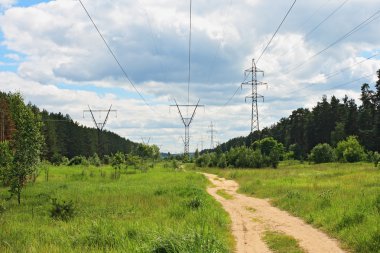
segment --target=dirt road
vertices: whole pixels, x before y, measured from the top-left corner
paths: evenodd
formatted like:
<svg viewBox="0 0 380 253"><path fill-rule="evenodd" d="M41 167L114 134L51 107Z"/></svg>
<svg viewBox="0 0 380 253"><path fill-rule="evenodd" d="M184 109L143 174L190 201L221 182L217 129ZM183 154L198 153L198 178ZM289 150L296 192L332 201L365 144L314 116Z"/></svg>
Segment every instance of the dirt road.
<svg viewBox="0 0 380 253"><path fill-rule="evenodd" d="M246 196L237 192L239 185L234 181L217 177L216 175L203 173L211 181L212 185L207 189L208 193L214 197L217 201L221 203L224 208L230 215L232 222L232 232L236 239L236 253L262 253L271 252L261 237L264 232L268 230L275 231L280 231L293 237L299 241L299 245L307 252L312 253L336 253L345 252L339 246L338 242L320 231L314 228L300 219L292 216L286 212L274 207L266 200ZM233 198L227 199L217 194L217 190L223 190Z"/></svg>

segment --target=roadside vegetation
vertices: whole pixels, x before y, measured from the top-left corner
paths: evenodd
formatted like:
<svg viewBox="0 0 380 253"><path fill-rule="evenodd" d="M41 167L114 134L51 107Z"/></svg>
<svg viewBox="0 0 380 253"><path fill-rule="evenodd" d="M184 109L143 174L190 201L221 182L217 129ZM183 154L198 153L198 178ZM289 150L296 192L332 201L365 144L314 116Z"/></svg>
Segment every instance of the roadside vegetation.
<svg viewBox="0 0 380 253"><path fill-rule="evenodd" d="M230 234L230 222L228 216L217 202L205 192L208 181L200 174L175 170L170 163L163 162L145 172L136 169L132 166L123 167L116 180L114 176L115 170L110 166L97 167L92 165L56 166L45 164L37 170L42 174L49 170L49 179L40 175L36 181L24 189L23 200L19 206L15 199L7 200L9 197L8 188L0 187L0 252L71 252L203 252L232 252L233 240Z"/></svg>
<svg viewBox="0 0 380 253"><path fill-rule="evenodd" d="M217 174L222 177L235 180L240 184L240 192L260 198L267 198L271 199L272 204L297 216L302 218L307 222L325 231L332 236L339 239L343 246L354 252L367 253L377 253L380 247L380 171L371 163L334 163L312 164L302 163L295 161L286 161L279 164L279 169L266 168L262 169L214 169L210 168L206 171Z"/></svg>
<svg viewBox="0 0 380 253"><path fill-rule="evenodd" d="M292 237L282 233L275 231L266 231L263 237L269 248L275 253L305 253L305 252L298 244L297 240L296 240Z"/></svg>

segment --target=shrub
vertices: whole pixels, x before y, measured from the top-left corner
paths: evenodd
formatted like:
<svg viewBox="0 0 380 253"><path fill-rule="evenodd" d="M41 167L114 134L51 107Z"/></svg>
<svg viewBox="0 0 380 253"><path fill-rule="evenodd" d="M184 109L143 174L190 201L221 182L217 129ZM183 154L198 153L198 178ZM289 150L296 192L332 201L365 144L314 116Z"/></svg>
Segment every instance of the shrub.
<svg viewBox="0 0 380 253"><path fill-rule="evenodd" d="M217 166L220 168L225 168L227 167L227 163L225 154L222 154L219 159Z"/></svg>
<svg viewBox="0 0 380 253"><path fill-rule="evenodd" d="M58 153L53 153L55 154L51 157L50 162L54 165L58 166L62 164L62 159L63 159L62 155Z"/></svg>
<svg viewBox="0 0 380 253"><path fill-rule="evenodd" d="M360 144L358 141L357 137L353 136L349 136L346 140L342 141L339 142L336 149L336 154L339 161L344 162L348 162L352 163L353 162L357 162L362 160L365 158L365 154L364 149Z"/></svg>
<svg viewBox="0 0 380 253"><path fill-rule="evenodd" d="M375 152L369 152L368 155L368 160L369 162L373 162L375 167L377 167L380 161L380 155L377 151Z"/></svg>
<svg viewBox="0 0 380 253"><path fill-rule="evenodd" d="M325 143L323 144L319 144L312 149L309 158L310 160L316 163L323 163L332 162L335 160L334 157L334 151L332 147L329 144Z"/></svg>
<svg viewBox="0 0 380 253"><path fill-rule="evenodd" d="M68 166L81 165L88 165L88 162L86 158L82 156L76 156L74 157L69 161Z"/></svg>
<svg viewBox="0 0 380 253"><path fill-rule="evenodd" d="M211 161L210 155L206 153L206 154L201 155L197 160L196 158L196 165L199 167L208 167Z"/></svg>
<svg viewBox="0 0 380 253"><path fill-rule="evenodd" d="M74 208L73 202L72 201L66 202L67 201L59 202L55 197L52 201L53 208L51 210L51 216L53 219L67 221L72 218L73 218L75 213Z"/></svg>
<svg viewBox="0 0 380 253"><path fill-rule="evenodd" d="M101 161L98 155L96 154L98 153L94 153L93 156L89 157L88 161L89 161L90 164L94 166L99 167L101 166Z"/></svg>

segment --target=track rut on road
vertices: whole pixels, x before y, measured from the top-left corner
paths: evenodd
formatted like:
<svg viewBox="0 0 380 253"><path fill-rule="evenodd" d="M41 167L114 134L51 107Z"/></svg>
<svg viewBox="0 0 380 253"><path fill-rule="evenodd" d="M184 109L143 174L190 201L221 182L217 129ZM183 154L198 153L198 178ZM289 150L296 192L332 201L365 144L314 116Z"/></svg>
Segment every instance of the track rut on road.
<svg viewBox="0 0 380 253"><path fill-rule="evenodd" d="M212 174L202 173L209 179L212 184L207 190L209 194L213 196L217 201L221 203L224 208L230 215L232 222L232 232L236 240L236 253L262 253L271 252L266 243L262 240L262 236L265 231L279 231L291 236L298 240L299 244L306 252L313 253L341 253L345 252L340 248L337 240L331 238L324 233L308 224L299 218L292 216L288 213L272 206L267 200L250 197L237 193L239 186L235 181L222 178ZM227 199L217 194L217 190L222 190L233 197L231 199Z"/></svg>

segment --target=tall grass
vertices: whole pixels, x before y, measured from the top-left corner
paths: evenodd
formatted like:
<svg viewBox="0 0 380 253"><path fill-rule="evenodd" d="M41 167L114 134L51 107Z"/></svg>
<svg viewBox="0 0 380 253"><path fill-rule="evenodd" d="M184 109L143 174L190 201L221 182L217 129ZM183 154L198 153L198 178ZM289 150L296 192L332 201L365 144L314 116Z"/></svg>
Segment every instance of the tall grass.
<svg viewBox="0 0 380 253"><path fill-rule="evenodd" d="M341 241L345 247L355 252L366 253L378 253L380 248L380 170L373 167L373 164L362 163L352 164L322 164L316 165L283 163L276 169L236 170L210 170L224 177L237 180L240 185L240 192L256 196L260 198L270 198L273 204L302 218L309 223L327 232Z"/></svg>
<svg viewBox="0 0 380 253"><path fill-rule="evenodd" d="M175 172L161 167L152 169L148 173L122 174L119 179L112 179L112 168L108 167L102 168L102 174L100 168L70 167L51 167L47 183L43 177L39 177L36 183L28 186L24 192L23 201L19 207L15 200L5 201L8 196L7 188L0 188L0 207L0 252L159 252L231 252L233 243L229 230L230 224L228 216L217 202L205 192L207 181L203 176L190 172ZM52 199L57 199L60 203L73 201L74 216L67 220L55 219L51 217L52 207Z"/></svg>

